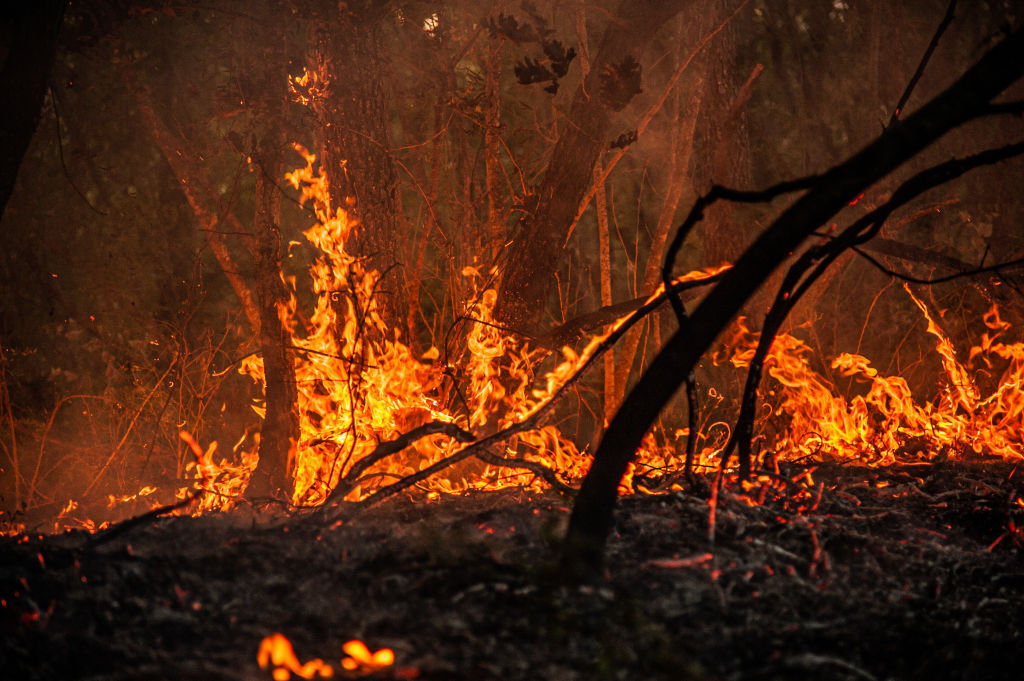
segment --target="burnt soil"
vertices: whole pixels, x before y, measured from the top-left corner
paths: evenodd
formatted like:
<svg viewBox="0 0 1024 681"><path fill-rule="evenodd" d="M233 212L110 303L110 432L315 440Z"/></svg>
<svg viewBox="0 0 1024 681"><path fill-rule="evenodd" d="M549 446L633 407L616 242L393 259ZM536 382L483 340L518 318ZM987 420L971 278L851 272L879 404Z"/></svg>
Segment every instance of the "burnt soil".
<svg viewBox="0 0 1024 681"><path fill-rule="evenodd" d="M396 665L363 678L451 680L689 679L990 680L1024 678L1024 541L1023 472L1001 462L906 465L883 470L820 466L805 478L806 469L792 469L743 491L735 482L727 484L716 507L712 542L707 490L620 499L603 582L587 587L560 586L554 556L572 502L553 493L480 493L429 503L396 498L333 526L313 517L249 512L155 519L97 543L85 532L4 538L0 544L0 594L3 618L0 678L20 679L272 679L271 670L258 667L257 650L263 637L279 631L291 640L300 661L321 657L341 675L342 645L354 637L395 651Z"/></svg>

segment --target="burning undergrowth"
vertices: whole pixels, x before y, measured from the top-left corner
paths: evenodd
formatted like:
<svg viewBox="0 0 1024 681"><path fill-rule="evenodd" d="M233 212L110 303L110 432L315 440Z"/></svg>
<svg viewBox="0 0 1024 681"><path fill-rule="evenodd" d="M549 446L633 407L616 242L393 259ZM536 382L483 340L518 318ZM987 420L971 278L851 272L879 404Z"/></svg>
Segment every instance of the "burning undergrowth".
<svg viewBox="0 0 1024 681"><path fill-rule="evenodd" d="M345 210L330 204L326 179L311 153L296 145L306 164L286 176L304 203L312 204L317 220L304 234L318 254L310 269L312 296L302 295L294 278L285 280L292 296L278 311L287 335L298 388L299 437L290 455L292 508L299 509L348 502L378 501L401 491L425 500L472 490L572 490L589 467L589 456L556 426L552 415L570 388L625 332L669 297L664 286L580 349L566 347L553 355L506 331L491 317L496 294L476 267L463 270L472 291L454 333L418 355L383 320L375 294L382 277L345 250L353 227ZM845 352L832 359L828 374L816 369L813 349L793 335L778 333L764 361L768 376L761 388L765 406L755 428L762 461L836 462L880 466L909 461L955 460L981 455L1019 462L1024 438L1024 343L994 305L982 316L981 329L963 360L935 312L906 286L906 294L926 322L942 374L934 396L918 397L901 376L885 376L862 355ZM203 447L191 433L181 433L192 459L182 471L194 481L177 489L177 514L231 509L241 499L257 461L257 444L238 443L233 456L220 455L215 440ZM621 486L620 492L680 491L689 487L685 450L691 427L671 427L647 437ZM711 387L700 405L704 415L693 427L693 471L719 470L731 425L712 415L721 396ZM748 368L760 337L741 318L721 345L715 359L743 370ZM134 494L109 497L109 506L159 507L168 500L158 487L147 485ZM52 527L102 528L69 501L56 518ZM672 287L697 286L712 280L728 267L691 272L672 281ZM262 388L265 378L259 354L244 358L240 370ZM25 527L14 518L6 522L8 533ZM253 407L262 417L267 407L258 399ZM837 387L837 379L847 381L853 390Z"/></svg>

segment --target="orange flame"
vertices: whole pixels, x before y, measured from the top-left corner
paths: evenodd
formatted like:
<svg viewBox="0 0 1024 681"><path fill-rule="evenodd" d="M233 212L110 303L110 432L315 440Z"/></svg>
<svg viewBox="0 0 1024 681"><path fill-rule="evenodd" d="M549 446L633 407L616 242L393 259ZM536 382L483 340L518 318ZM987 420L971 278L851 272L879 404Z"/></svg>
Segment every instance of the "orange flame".
<svg viewBox="0 0 1024 681"><path fill-rule="evenodd" d="M832 384L808 366L809 347L787 334L778 334L765 361L768 373L781 385L781 411L790 419L783 436L775 443L776 450L786 458L821 456L880 465L892 464L900 454L916 454L926 458L961 455L969 450L1015 460L1024 459L1024 343L1000 343L996 339L1010 328L992 307L983 320L990 331L983 334L979 345L969 349L970 362L981 361L990 372L1003 365L1003 371L991 392L984 397L970 372L959 360L953 344L935 321L922 301L906 290L927 321L927 332L936 338L936 349L944 371L943 384L937 402L918 402L904 378L897 376L881 376L865 357L843 352L831 362L843 377L858 377L868 383L868 392L848 400L839 395ZM738 349L731 360L738 366L748 366L758 339L741 321L730 345Z"/></svg>
<svg viewBox="0 0 1024 681"><path fill-rule="evenodd" d="M272 667L272 677L277 681L288 681L293 673L303 679L324 678L333 678L334 668L317 657L305 663L300 663L288 638L278 632L264 638L258 650L257 659L260 668ZM346 656L341 661L342 668L350 673L369 674L394 665L394 652L388 648L383 648L371 653L367 646L361 640L351 640L342 645ZM405 676L412 676L409 670L403 670Z"/></svg>
<svg viewBox="0 0 1024 681"><path fill-rule="evenodd" d="M259 648L257 659L260 668L273 667L272 676L275 681L288 681L293 673L303 679L312 679L318 676L322 678L331 678L334 674L333 668L318 658L309 661L304 664L300 663L294 652L291 642L279 632L264 638Z"/></svg>
<svg viewBox="0 0 1024 681"><path fill-rule="evenodd" d="M371 653L365 644L359 640L350 640L343 645L343 649L347 656L341 660L342 666L347 670L351 671L372 672L390 666L394 663L394 652L388 648L383 648Z"/></svg>

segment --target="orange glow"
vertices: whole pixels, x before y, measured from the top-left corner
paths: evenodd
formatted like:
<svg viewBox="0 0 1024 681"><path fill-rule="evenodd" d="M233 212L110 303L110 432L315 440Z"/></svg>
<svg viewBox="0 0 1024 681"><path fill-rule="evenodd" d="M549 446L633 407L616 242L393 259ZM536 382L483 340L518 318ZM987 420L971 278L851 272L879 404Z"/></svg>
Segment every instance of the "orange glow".
<svg viewBox="0 0 1024 681"><path fill-rule="evenodd" d="M260 645L257 657L258 664L262 669L272 665L272 677L277 681L288 681L293 673L303 679L312 679L316 677L331 678L334 674L333 668L318 658L301 665L289 640L279 632L264 638Z"/></svg>
<svg viewBox="0 0 1024 681"><path fill-rule="evenodd" d="M497 292L479 287L485 276L471 266L461 271L472 293L463 316L470 320L463 349L449 348L448 367L437 361L442 355L435 346L419 357L401 340L399 331L386 328L374 295L380 275L346 252L346 243L354 226L345 210L331 204L326 177L316 166L316 156L296 144L307 165L286 176L304 203L312 203L318 221L304 233L320 253L310 272L316 297L315 310L305 319L299 313L294 279L286 282L293 294L279 312L295 352L301 432L294 463L292 501L297 505L317 505L379 445L431 420L458 423L482 436L504 429L534 415L594 353L605 336L596 337L579 353L568 347L562 349L562 362L534 379L536 367L546 354L501 330L491 318ZM567 483L577 483L585 473L589 459L553 425L542 423L509 439L500 457L536 462L554 471ZM437 434L419 441L404 451L373 463L361 472L345 499L361 500L392 481L404 478L457 453L464 445ZM534 472L470 461L423 481L417 486L423 494L455 493L470 489L496 489L513 486L537 489L548 486ZM666 467L676 455L652 447L644 450L637 465ZM264 376L261 358L253 356L243 361L242 371L262 385ZM721 268L687 274L681 280L707 278ZM197 460L209 462L212 453L203 451L193 447ZM253 408L262 416L265 406L259 401ZM462 380L452 387L454 374Z"/></svg>
<svg viewBox="0 0 1024 681"><path fill-rule="evenodd" d="M969 452L999 456L1010 461L1024 459L1024 342L1004 343L997 340L1011 327L1000 319L995 306L982 318L989 331L982 334L980 345L970 348L968 366L959 361L953 344L932 317L925 304L907 289L908 294L927 320L927 332L936 339L936 349L944 373L936 401L918 401L904 379L898 376L882 376L865 357L842 352L830 364L841 376L859 379L868 385L867 393L846 400L827 380L809 367L810 348L794 337L780 333L774 341L765 362L768 374L781 384L781 412L788 420L783 436L772 444L782 458L820 457L878 465L893 464L901 454L929 459L941 456L958 459ZM750 332L741 321L727 346L736 349L731 361L742 368L748 365L757 343L757 334ZM983 395L969 369L981 363L989 375L998 378L987 395Z"/></svg>
<svg viewBox="0 0 1024 681"><path fill-rule="evenodd" d="M495 274L470 266L460 272L468 294L458 316L468 323L446 347L417 352L401 338L401 330L387 328L375 294L383 277L345 249L357 224L329 196L327 179L314 154L295 144L305 164L285 176L304 204L312 206L316 221L303 233L318 254L310 269L312 300L300 297L295 277L283 280L291 297L277 309L295 365L300 433L291 465L293 505L320 506L343 481L346 501L361 501L393 482L421 472L470 446L442 434L429 435L401 451L370 462L377 446L430 421L450 422L483 438L535 416L630 318L624 316L580 350L564 347L555 357L500 329L492 315L498 293L485 285ZM881 375L865 356L842 352L830 362L836 375L853 379L861 390L847 399L828 378L811 368L811 348L794 336L778 334L765 361L766 373L778 383L771 415L772 452L782 459L828 459L886 466L907 455L926 459L984 453L1015 461L1024 457L1024 343L1007 341L1011 328L994 306L983 316L984 331L964 362L928 307L907 288L908 295L924 317L943 372L936 399L915 397L904 377ZM188 512L227 510L241 497L257 464L258 439L228 457L217 457L217 442L202 446L192 434L182 431L179 436L192 457L183 468L201 494ZM591 459L553 423L541 423L493 446L488 453L500 459L543 465L569 486L579 483ZM418 482L412 493L430 501L444 494L515 487L539 490L550 484L531 470L468 460ZM662 439L647 435L619 488L627 495L683 468L688 428ZM697 472L717 467L731 428L727 422L704 422L697 427L694 465ZM736 368L749 367L759 337L740 320L725 344L725 353ZM371 655L360 642L350 642L344 669L391 665L387 648ZM308 102L327 82L308 71L291 81L297 97ZM252 354L241 361L240 370L262 388L265 380L262 358ZM59 513L58 526L100 530L93 521L74 518L73 500ZM267 639L260 655L294 655L286 639ZM744 490L763 502L777 482L760 478ZM707 279L729 265L684 274L677 282ZM712 387L701 400L707 414L724 398ZM131 496L109 497L110 504L130 502L155 492L147 486ZM264 417L265 401L257 398L252 409ZM297 675L297 661L276 665ZM801 483L809 489L817 485L808 471ZM193 493L185 486L176 492L181 500ZM662 284L646 302L652 302L665 291Z"/></svg>
<svg viewBox="0 0 1024 681"><path fill-rule="evenodd" d="M264 669L272 666L272 677L277 681L288 681L292 674L304 679L323 678L333 678L335 668L318 658L300 664L289 640L282 634L276 633L264 638L258 650L257 659L259 666ZM346 656L341 661L342 668L348 672L367 674L389 667L394 664L394 654L391 649L383 648L371 653L367 646L361 640L351 640L342 645ZM413 670L403 669L404 675L411 678Z"/></svg>
<svg viewBox="0 0 1024 681"><path fill-rule="evenodd" d="M345 670L353 671L372 672L390 666L394 663L394 652L388 648L383 648L371 653L365 644L359 640L350 640L343 645L343 649L347 656L340 661Z"/></svg>

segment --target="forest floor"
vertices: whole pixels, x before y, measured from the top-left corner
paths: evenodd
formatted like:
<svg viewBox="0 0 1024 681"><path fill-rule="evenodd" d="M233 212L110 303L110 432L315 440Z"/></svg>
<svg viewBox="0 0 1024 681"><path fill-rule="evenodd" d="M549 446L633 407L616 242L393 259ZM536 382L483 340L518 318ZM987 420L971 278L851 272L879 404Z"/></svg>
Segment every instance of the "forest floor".
<svg viewBox="0 0 1024 681"><path fill-rule="evenodd" d="M509 491L475 494L429 503L393 499L334 526L308 516L286 518L248 512L156 519L89 548L86 532L4 538L0 544L0 592L3 620L0 677L14 679L271 679L273 670L256 664L262 639L277 632L289 638L301 663L317 657L333 667L335 678L462 680L678 679L683 680L1020 680L1024 671L1024 534L1024 472L1002 462L947 462L876 469L830 466L793 469L744 493L735 483L727 485L715 505L713 542L707 494L636 495L620 500L602 583L592 587L560 587L554 559L571 503L557 495ZM341 669L342 647L350 638L395 651L395 665L376 671Z"/></svg>

